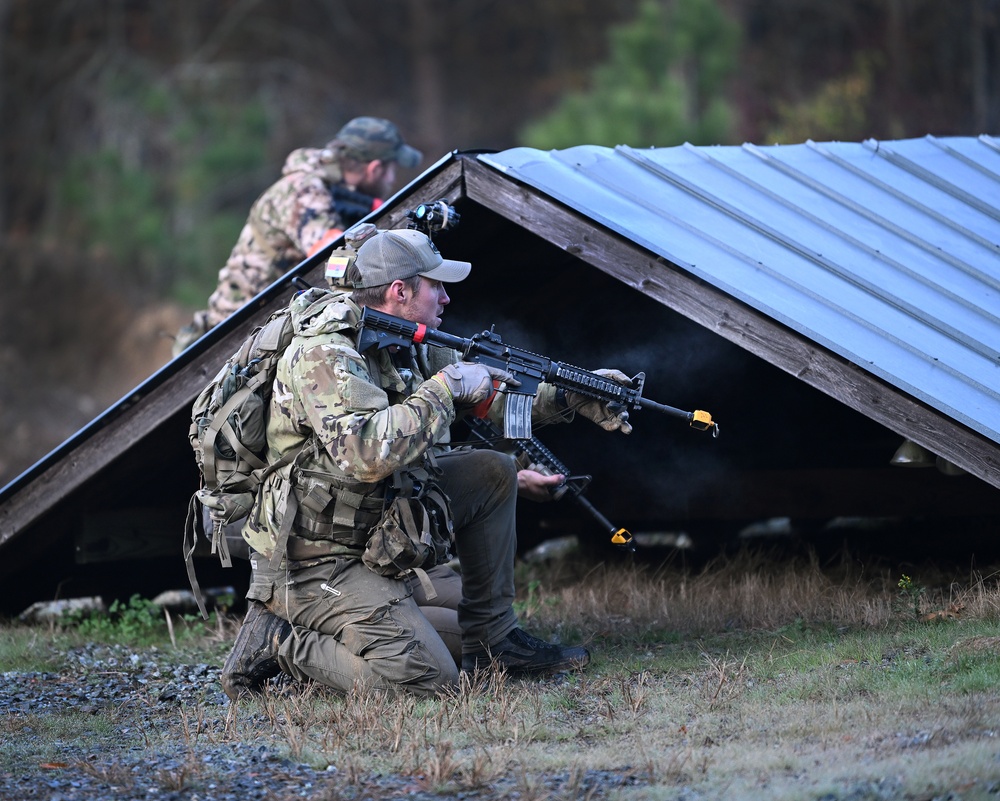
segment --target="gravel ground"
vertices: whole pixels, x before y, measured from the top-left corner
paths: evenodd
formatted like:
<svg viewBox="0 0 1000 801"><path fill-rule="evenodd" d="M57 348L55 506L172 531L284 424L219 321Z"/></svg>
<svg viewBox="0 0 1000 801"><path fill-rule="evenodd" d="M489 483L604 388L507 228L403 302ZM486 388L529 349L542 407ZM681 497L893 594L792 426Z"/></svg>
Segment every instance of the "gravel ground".
<svg viewBox="0 0 1000 801"><path fill-rule="evenodd" d="M212 742L210 737L199 738L193 751L183 731L181 708L224 707L230 703L219 685L219 666L203 664L166 664L161 652L136 653L120 646L86 646L69 652L69 669L56 673L4 672L0 700L0 711L19 743L18 765L5 764L0 779L4 799L46 799L50 801L117 798L203 799L257 799L291 797L286 790L314 787L324 779L323 774L287 762L269 745ZM148 736L152 732L161 735L176 727L177 737ZM66 734L55 734L55 727L67 726Z"/></svg>
<svg viewBox="0 0 1000 801"><path fill-rule="evenodd" d="M230 702L219 686L219 664L180 664L177 655L153 649L134 651L122 646L88 645L66 653L67 668L58 672L4 672L0 696L0 740L5 744L0 762L0 800L7 801L33 800L60 801L136 799L240 801L293 799L483 799L518 798L515 780L497 782L489 789L450 795L427 791L412 776L376 776L346 778L335 769L317 770L288 759L279 738L245 742L223 731ZM583 797L601 799L612 789L637 782L636 776L594 771L583 778ZM552 775L545 780L547 798L576 797L580 791L579 776L572 797L565 794L570 776ZM262 730L270 727L262 714L245 705L240 714L243 722L256 713Z"/></svg>

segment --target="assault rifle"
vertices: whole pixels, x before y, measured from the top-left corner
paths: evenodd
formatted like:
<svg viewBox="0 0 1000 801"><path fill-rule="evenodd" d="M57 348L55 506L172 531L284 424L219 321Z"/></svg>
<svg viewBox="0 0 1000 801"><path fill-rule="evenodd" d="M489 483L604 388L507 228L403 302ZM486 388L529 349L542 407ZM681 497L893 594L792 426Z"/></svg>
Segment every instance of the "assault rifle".
<svg viewBox="0 0 1000 801"><path fill-rule="evenodd" d="M559 500L568 494L592 516L611 537L611 542L621 548L634 552L636 548L631 533L625 528L616 526L587 500L583 494L591 481L591 475L572 475L570 470L556 457L554 453L536 438L511 441L514 456L520 467L548 475L560 474L565 476L564 482L552 490L553 499ZM470 416L466 420L476 444L500 450L500 442L506 442L500 429L489 419Z"/></svg>
<svg viewBox="0 0 1000 801"><path fill-rule="evenodd" d="M543 381L559 388L616 405L623 410L650 409L685 420L697 430L713 429L713 436L718 436L718 426L707 411L688 412L641 397L646 374L641 372L632 378L629 387L601 375L538 355L505 343L492 328L467 339L365 307L360 320L358 350L363 353L373 347L380 350L389 347L424 343L435 346L451 348L459 352L464 360L476 362L505 370L519 382L519 386L506 388L504 437L514 440L531 440L531 401Z"/></svg>
<svg viewBox="0 0 1000 801"><path fill-rule="evenodd" d="M349 189L339 184L331 187L331 195L333 200L332 209L342 219L345 229L353 225L376 209L382 202L371 195Z"/></svg>

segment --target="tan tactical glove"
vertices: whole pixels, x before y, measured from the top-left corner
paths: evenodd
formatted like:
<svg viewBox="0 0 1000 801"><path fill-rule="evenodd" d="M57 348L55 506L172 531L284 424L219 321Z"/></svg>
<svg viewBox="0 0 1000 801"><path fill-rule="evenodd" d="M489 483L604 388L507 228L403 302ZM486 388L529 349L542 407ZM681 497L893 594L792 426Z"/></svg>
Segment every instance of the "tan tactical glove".
<svg viewBox="0 0 1000 801"><path fill-rule="evenodd" d="M628 411L616 404L592 398L571 391L566 393L566 399L568 407L597 424L607 431L621 430L623 434L628 434L632 431L632 427L628 421ZM631 386L631 379L619 370L613 369L598 369L591 372L612 380L624 386Z"/></svg>
<svg viewBox="0 0 1000 801"><path fill-rule="evenodd" d="M503 370L471 362L459 362L447 366L432 377L449 391L456 406L474 406L487 399L494 391L494 381L516 385L517 383L510 374Z"/></svg>

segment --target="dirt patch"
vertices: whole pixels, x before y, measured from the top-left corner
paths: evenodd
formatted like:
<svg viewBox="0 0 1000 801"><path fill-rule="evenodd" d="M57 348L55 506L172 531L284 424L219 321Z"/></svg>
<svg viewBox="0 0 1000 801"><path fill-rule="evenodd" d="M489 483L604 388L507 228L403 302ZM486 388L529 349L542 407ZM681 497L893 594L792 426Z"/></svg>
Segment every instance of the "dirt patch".
<svg viewBox="0 0 1000 801"><path fill-rule="evenodd" d="M0 250L0 259L8 279L0 299L0 392L0 426L5 433L0 450L0 487L9 481L93 419L170 360L172 337L191 315L174 304L139 300L139 293L110 281L105 266L79 257L71 261L64 254L7 246Z"/></svg>

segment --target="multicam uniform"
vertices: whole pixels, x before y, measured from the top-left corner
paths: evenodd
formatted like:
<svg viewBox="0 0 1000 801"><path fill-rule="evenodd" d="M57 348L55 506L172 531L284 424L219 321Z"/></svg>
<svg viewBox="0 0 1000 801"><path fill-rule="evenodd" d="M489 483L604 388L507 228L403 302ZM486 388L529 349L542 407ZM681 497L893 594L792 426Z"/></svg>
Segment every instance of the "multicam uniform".
<svg viewBox="0 0 1000 801"><path fill-rule="evenodd" d="M434 445L445 441L456 414L448 391L438 381L424 381L422 373L437 372L429 364L422 370L416 364L401 373L392 363L387 350L363 358L355 349L356 327L361 311L346 293L313 289L292 300L293 340L278 364L267 430L269 464L297 454L294 464L275 473L265 481L260 514L253 517L243 535L256 551L271 556L284 514L289 476L295 482L299 499L305 502L299 509L297 530L288 543L289 558L297 564L312 563L343 554L359 555L365 548L368 530L381 518L385 480L404 467L420 468ZM312 514L310 496L337 495L341 489L337 514ZM437 369L455 361L455 354L442 348L427 354L440 360Z"/></svg>
<svg viewBox="0 0 1000 801"><path fill-rule="evenodd" d="M331 229L344 230L372 209L377 199L344 188L342 194L351 196L349 201L335 202L334 195L343 180L338 163L323 161L324 149L302 148L294 151L286 158L281 177L256 200L227 262L220 272L217 288L209 298L207 310L197 312L192 323L181 330L174 347L175 356L213 327L226 319L262 290L299 263L321 242Z"/></svg>
<svg viewBox="0 0 1000 801"><path fill-rule="evenodd" d="M382 687L401 686L418 693L434 693L458 680L456 662L413 598L414 574L380 575L361 561L371 532L382 520L387 488L395 495L439 499L435 489L442 489L453 525L454 544L462 565L462 599L457 612L464 643L498 643L518 624L512 610L517 474L513 459L497 451L443 448L456 412L450 395L438 381L424 379L457 358L455 353L435 348L410 353L412 361L399 368L386 350L363 356L354 348L360 308L344 293L313 289L292 300L295 336L279 363L268 425L269 459L272 463L297 454L295 460L268 478L243 534L252 548L270 559L290 513L295 516L286 545L285 567L273 585L269 580L251 588L248 598L262 601L293 624L295 633L282 644L278 658L283 670L298 679L312 678L347 692L357 680ZM535 414L559 416L551 388L543 384ZM448 550L451 533L447 522L429 521L430 538Z"/></svg>

